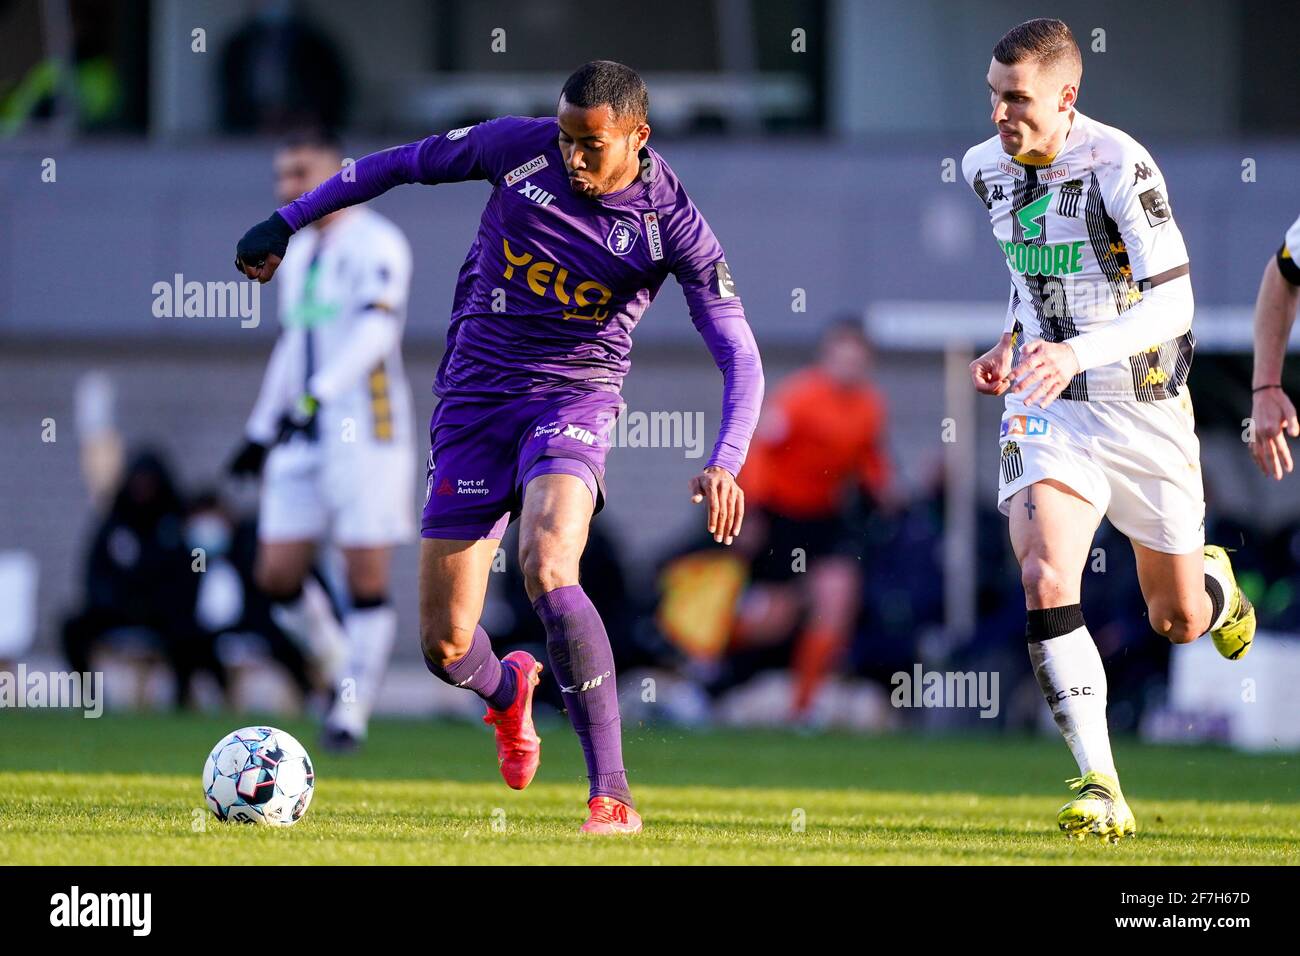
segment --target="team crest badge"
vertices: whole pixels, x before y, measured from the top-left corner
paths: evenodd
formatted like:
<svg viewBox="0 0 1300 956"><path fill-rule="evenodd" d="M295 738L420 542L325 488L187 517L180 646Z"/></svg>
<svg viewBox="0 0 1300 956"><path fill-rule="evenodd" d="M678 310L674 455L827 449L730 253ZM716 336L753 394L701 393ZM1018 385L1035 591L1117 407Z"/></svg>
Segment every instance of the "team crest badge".
<svg viewBox="0 0 1300 956"><path fill-rule="evenodd" d="M635 246L639 231L635 225L623 220L614 223L607 236L605 243L610 252L619 257L627 255Z"/></svg>
<svg viewBox="0 0 1300 956"><path fill-rule="evenodd" d="M1014 441L1008 441L1001 447L1001 466L1003 485L1012 483L1023 475L1023 460L1021 451L1018 444Z"/></svg>

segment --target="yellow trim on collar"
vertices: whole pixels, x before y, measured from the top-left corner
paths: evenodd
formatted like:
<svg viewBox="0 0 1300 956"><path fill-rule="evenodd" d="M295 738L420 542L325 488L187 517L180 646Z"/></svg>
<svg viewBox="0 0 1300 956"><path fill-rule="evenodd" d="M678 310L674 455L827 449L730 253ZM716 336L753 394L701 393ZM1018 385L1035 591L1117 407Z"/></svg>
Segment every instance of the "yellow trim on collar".
<svg viewBox="0 0 1300 956"><path fill-rule="evenodd" d="M1036 157L1025 154L1021 154L1013 156L1014 161L1023 165L1043 167L1050 165L1055 158L1056 153L1046 157Z"/></svg>

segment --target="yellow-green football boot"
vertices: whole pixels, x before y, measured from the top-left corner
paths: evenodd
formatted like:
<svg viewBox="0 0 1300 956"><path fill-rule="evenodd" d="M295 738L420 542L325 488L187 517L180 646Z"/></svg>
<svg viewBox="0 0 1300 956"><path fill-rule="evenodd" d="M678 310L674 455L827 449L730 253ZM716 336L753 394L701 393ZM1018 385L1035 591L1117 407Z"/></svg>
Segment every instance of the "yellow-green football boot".
<svg viewBox="0 0 1300 956"><path fill-rule="evenodd" d="M1247 654L1252 646L1256 628L1256 614L1253 605L1237 583L1228 554L1221 546L1206 545L1204 549L1204 560L1215 565L1221 576L1231 583L1231 592L1224 595L1228 612L1221 627L1211 633L1214 646L1222 656L1230 660L1239 660Z"/></svg>
<svg viewBox="0 0 1300 956"><path fill-rule="evenodd" d="M1082 777L1068 780L1067 784L1079 794L1058 811L1058 826L1073 840L1083 841L1091 834L1108 843L1117 843L1121 838L1133 836L1136 831L1136 821L1122 794L1117 779L1101 772L1091 771Z"/></svg>

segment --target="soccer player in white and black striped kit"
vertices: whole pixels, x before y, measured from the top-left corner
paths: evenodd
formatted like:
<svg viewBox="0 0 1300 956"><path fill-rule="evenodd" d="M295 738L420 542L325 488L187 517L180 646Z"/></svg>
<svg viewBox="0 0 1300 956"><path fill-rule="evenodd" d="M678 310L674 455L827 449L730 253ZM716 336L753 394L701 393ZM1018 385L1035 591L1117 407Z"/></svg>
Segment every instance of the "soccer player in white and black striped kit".
<svg viewBox="0 0 1300 956"><path fill-rule="evenodd" d="M1254 638L1255 612L1236 584L1226 552L1204 544L1204 504L1197 438L1186 380L1193 354L1193 298L1188 257L1160 170L1148 151L1126 133L1088 118L1075 108L1082 72L1082 58L1068 27L1059 20L1035 19L1011 29L996 46L987 79L996 135L968 151L963 160L963 175L985 207L1012 280L1007 315L1000 343L970 365L978 391L1007 397L1000 430L999 509L1006 515L1026 594L1028 650L1038 682L1081 772L1070 784L1079 794L1058 813L1059 828L1080 840L1090 833L1112 842L1135 832L1135 820L1121 792L1108 737L1105 670L1080 609L1081 578L1102 516L1131 540L1151 628L1174 643L1189 643L1208 631L1224 657L1240 659Z"/></svg>

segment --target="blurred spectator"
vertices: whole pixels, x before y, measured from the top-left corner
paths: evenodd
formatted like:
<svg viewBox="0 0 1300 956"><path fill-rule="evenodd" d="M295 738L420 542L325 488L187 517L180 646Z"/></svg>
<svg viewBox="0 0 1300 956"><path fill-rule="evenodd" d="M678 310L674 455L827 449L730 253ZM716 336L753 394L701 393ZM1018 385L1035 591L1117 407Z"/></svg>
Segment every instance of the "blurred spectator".
<svg viewBox="0 0 1300 956"><path fill-rule="evenodd" d="M863 588L862 557L864 521L879 505L893 503L891 467L885 446L885 404L871 377L871 349L858 320L843 317L833 322L822 335L816 364L794 374L779 387L763 413L741 480L747 499L747 531L765 541L753 564L752 584L744 598L733 635L733 649L772 643L797 630L793 652L794 688L791 713L797 720L805 715L829 672L840 666L857 622Z"/></svg>
<svg viewBox="0 0 1300 956"><path fill-rule="evenodd" d="M186 528L187 547L203 549L206 565L196 598L196 618L210 640L215 640L219 658L224 666L231 667L250 654L268 657L283 667L302 697L306 699L319 689L303 652L273 621L270 600L255 585L254 571L257 548L256 520L252 517L238 519L216 491L206 490L196 495L190 507Z"/></svg>
<svg viewBox="0 0 1300 956"><path fill-rule="evenodd" d="M31 0L0 4L0 139L16 134L32 122L56 121L62 119L84 131L144 130L147 114L147 68L148 4L143 0L74 0L66 4L41 4Z"/></svg>
<svg viewBox="0 0 1300 956"><path fill-rule="evenodd" d="M176 678L175 701L180 706L189 702L192 676L199 670L207 670L224 686L224 670L216 659L213 639L196 620L195 611L201 576L191 569L192 555L185 539L185 510L167 466L155 452L143 451L130 462L109 511L95 533L86 564L84 609L64 622L63 646L72 670L91 671L91 655L98 649L124 640L147 643L157 649L172 667Z"/></svg>
<svg viewBox="0 0 1300 956"><path fill-rule="evenodd" d="M223 128L228 132L279 133L290 127L315 127L336 129L343 125L347 113L348 83L344 63L335 45L300 14L289 0L275 0L262 4L251 20L235 32L225 47L221 61L221 112Z"/></svg>

